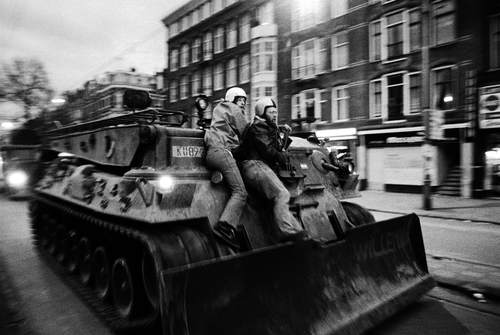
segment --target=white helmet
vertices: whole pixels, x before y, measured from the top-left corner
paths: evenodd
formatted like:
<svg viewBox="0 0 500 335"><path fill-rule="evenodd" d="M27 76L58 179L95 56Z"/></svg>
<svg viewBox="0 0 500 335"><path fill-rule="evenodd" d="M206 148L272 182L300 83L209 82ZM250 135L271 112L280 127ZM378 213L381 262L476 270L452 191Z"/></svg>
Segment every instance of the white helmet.
<svg viewBox="0 0 500 335"><path fill-rule="evenodd" d="M270 97L262 97L264 98L260 98L256 103L255 108L255 114L261 117L263 116L267 107L277 107L275 101Z"/></svg>
<svg viewBox="0 0 500 335"><path fill-rule="evenodd" d="M229 89L228 89L225 96L225 100L229 102L234 102L237 97L244 97L246 100L247 96L244 90L239 87L233 87Z"/></svg>

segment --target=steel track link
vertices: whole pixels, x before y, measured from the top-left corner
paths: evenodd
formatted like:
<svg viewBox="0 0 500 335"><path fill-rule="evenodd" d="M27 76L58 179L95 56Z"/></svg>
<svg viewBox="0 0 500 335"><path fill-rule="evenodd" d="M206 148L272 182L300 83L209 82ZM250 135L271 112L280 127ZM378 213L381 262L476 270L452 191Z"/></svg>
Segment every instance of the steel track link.
<svg viewBox="0 0 500 335"><path fill-rule="evenodd" d="M158 313L153 313L152 316L144 317L133 320L126 320L120 317L113 306L109 303L104 302L97 298L93 289L80 283L77 275L68 273L66 269L38 243L39 236L36 236L36 228L32 226L32 231L35 237L34 240L36 246L45 261L58 276L63 279L66 284L91 307L91 308L113 331L119 334L150 333L158 330ZM103 220L67 207L52 200L46 198L38 194L33 197L40 202L48 206L53 211L50 216L63 214L74 218L80 220L76 226L81 226L81 223L88 224L92 224L93 228L99 230L104 230L109 234L118 236L123 239L129 239L146 246L148 241L148 236L144 233ZM30 214L33 225L38 218L37 211L32 204L30 207Z"/></svg>

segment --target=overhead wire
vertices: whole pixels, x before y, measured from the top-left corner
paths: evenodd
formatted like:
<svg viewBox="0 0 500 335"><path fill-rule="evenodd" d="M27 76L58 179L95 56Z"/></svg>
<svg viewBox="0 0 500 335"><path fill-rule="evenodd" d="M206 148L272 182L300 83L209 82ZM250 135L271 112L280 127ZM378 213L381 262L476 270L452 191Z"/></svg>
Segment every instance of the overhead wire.
<svg viewBox="0 0 500 335"><path fill-rule="evenodd" d="M130 53L139 46L147 42L153 38L159 33L163 31L163 27L160 27L147 34L142 38L136 41L97 67L90 71L84 74L80 77L72 82L70 86L73 87L93 76L97 74L117 61L121 60L123 56Z"/></svg>

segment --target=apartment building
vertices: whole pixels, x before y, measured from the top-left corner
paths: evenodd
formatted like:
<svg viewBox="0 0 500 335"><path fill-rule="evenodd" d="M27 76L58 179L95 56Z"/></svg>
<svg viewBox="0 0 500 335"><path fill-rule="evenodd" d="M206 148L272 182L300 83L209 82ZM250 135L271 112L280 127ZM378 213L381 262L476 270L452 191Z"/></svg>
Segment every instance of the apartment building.
<svg viewBox="0 0 500 335"><path fill-rule="evenodd" d="M487 187L479 170L484 168L485 145L478 144L478 138L481 133L477 120L479 102L477 93L480 86L493 85L489 92L496 94L498 51L498 5L493 1L485 1L480 4L462 0L317 0L308 5L300 1L283 2L278 13L289 13L278 26L279 46L279 107L290 111L290 121L307 128L314 129L320 137L328 138L332 146L349 148L356 161L362 187L377 190L400 190L420 192L423 183L424 159L428 160L433 189L444 194L470 196L483 193ZM425 111L430 109L431 141L425 146ZM305 117L313 115L316 120L308 125ZM480 84L487 78L494 84ZM490 140L490 147L494 145L498 140Z"/></svg>
<svg viewBox="0 0 500 335"><path fill-rule="evenodd" d="M223 98L227 89L236 86L243 88L249 96L249 111L257 98L264 95L277 96L277 30L274 21L274 5L272 1L253 0L249 1L214 0L192 0L164 18L163 22L167 30L167 67L164 72L169 93L167 103L169 109L188 111L192 115L191 126L196 126L197 115L193 108L195 98L201 94L208 96L212 102Z"/></svg>
<svg viewBox="0 0 500 335"><path fill-rule="evenodd" d="M328 139L331 146L349 149L355 160L363 188L378 190L400 190L420 192L423 183L424 159L435 191L468 197L486 193L489 181L486 154L499 146L496 100L500 98L499 79L499 6L496 1L487 0L476 3L465 0L337 0L201 1L192 0L162 20L168 31L168 65L165 76L169 89L167 107L184 110L192 108L196 95L203 93L215 100L222 97L227 88L237 85L250 92L252 104L260 95L277 96L280 122L288 122L298 129L315 130L319 136ZM425 117L427 113L430 118L432 140L426 145ZM479 122L478 115L490 121Z"/></svg>
<svg viewBox="0 0 500 335"><path fill-rule="evenodd" d="M73 92L68 92L66 98L66 103L55 110L51 112L51 119L57 120L63 124L68 124L74 122L81 122L104 117L114 113L122 113L125 109L123 102L123 93L128 89L147 91L150 95L152 99L152 106L164 108L165 102L165 97L163 94L163 75L154 76L149 74L140 73L132 69L128 71L112 71L106 72L86 82L81 89L76 90Z"/></svg>

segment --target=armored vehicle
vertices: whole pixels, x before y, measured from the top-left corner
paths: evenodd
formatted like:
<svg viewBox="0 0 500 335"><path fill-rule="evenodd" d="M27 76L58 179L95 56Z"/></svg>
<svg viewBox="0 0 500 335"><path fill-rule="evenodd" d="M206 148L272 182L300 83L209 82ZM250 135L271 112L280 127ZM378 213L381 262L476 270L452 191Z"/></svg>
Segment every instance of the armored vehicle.
<svg viewBox="0 0 500 335"><path fill-rule="evenodd" d="M214 237L212 230L228 198L228 191L221 176L205 168L203 130L182 128L185 116L181 113L149 108L146 98L127 92L127 104L133 111L126 115L54 130L47 135L51 148L60 154L49 166L35 191L35 196L30 206L34 241L47 260L116 332L136 330L174 335L207 334L358 334L378 323L418 298L434 285L428 273L419 221L415 214L377 223L366 210L352 203L341 201L343 192L324 148L295 137L290 148L291 168L280 174L292 197L290 208L313 239L307 241L278 243L270 229L270 207L251 192L241 221L245 248L235 251Z"/></svg>
<svg viewBox="0 0 500 335"><path fill-rule="evenodd" d="M40 138L35 130L22 127L13 130L6 136L7 140L4 144L0 145L1 167L1 174L4 179L4 188L5 192L10 198L25 197L31 193L31 189L36 183L40 177L41 172L40 167L43 152Z"/></svg>

